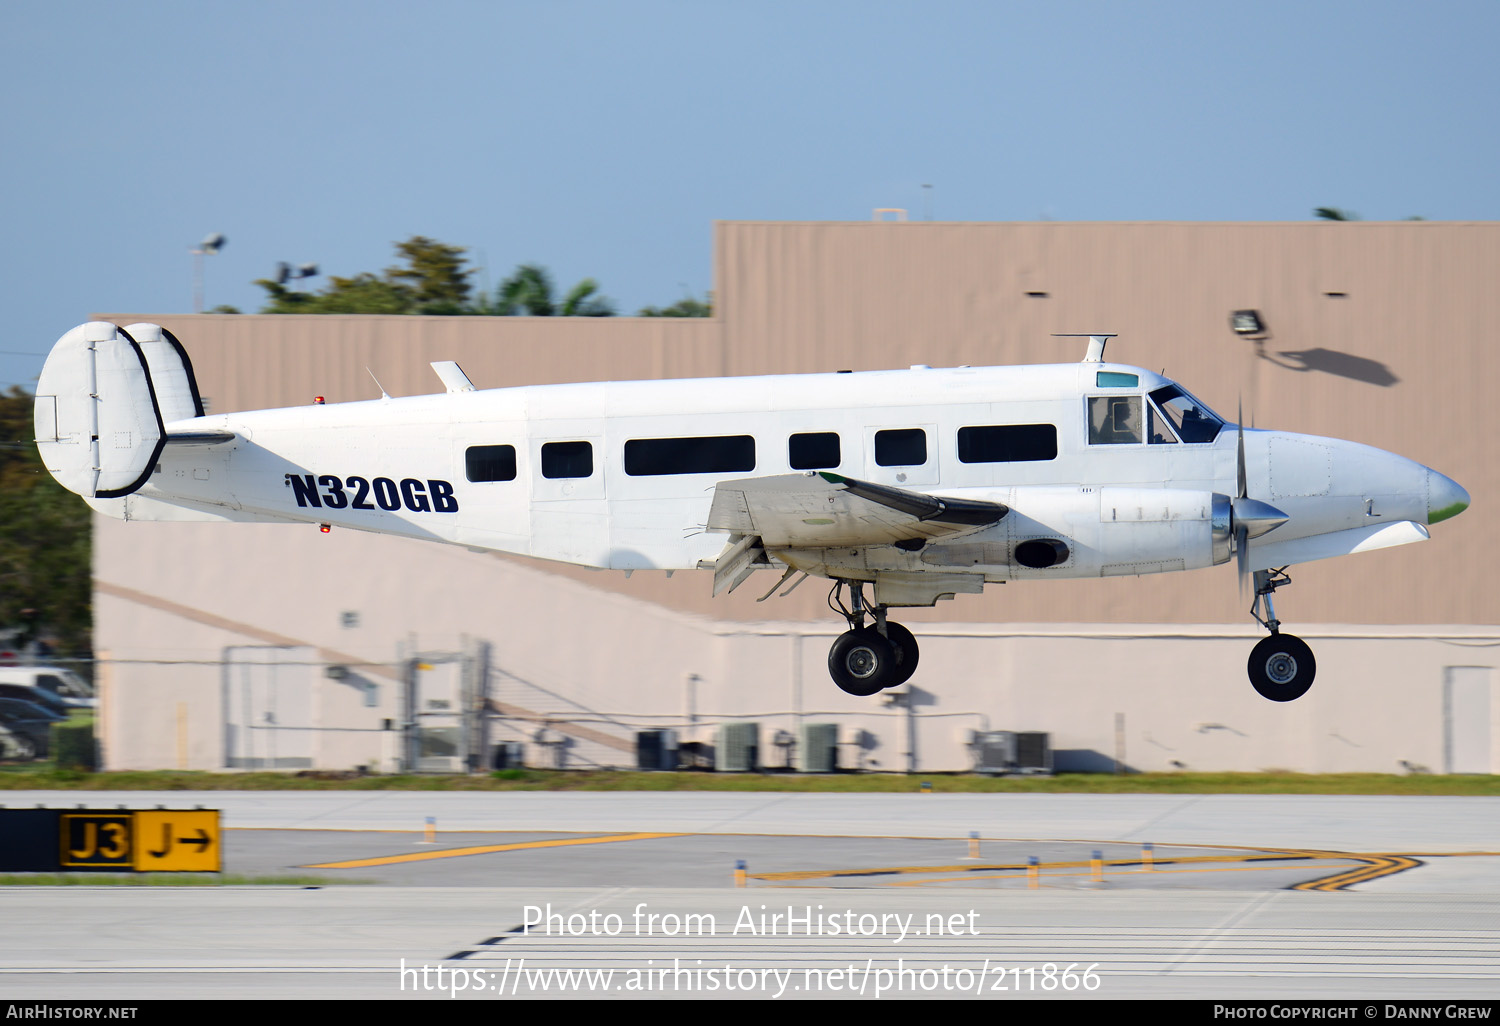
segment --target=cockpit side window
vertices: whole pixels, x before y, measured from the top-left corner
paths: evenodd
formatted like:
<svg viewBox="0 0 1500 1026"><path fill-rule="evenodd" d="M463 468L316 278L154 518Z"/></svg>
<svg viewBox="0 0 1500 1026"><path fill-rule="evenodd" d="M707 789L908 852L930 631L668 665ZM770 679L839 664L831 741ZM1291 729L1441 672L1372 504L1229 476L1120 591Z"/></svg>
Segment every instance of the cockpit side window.
<svg viewBox="0 0 1500 1026"><path fill-rule="evenodd" d="M1214 441L1225 423L1203 404L1176 385L1170 385L1150 392L1150 397L1162 411L1164 418L1170 422L1178 437L1184 442L1190 443Z"/></svg>
<svg viewBox="0 0 1500 1026"><path fill-rule="evenodd" d="M1142 442L1142 399L1138 396L1117 396L1096 396L1088 398L1089 430L1089 444L1138 444Z"/></svg>
<svg viewBox="0 0 1500 1026"><path fill-rule="evenodd" d="M1167 419L1157 410L1154 404L1147 404L1148 426L1148 439L1151 444L1176 444L1178 440L1167 423Z"/></svg>

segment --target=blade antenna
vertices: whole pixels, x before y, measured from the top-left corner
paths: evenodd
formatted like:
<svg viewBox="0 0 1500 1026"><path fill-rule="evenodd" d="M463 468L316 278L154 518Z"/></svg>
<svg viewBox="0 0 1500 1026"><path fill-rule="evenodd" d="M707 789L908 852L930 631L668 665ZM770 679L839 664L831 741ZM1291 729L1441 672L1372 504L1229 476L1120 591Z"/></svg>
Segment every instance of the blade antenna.
<svg viewBox="0 0 1500 1026"><path fill-rule="evenodd" d="M380 390L382 399L389 399L390 397L373 372L373 370L367 366L366 368L367 372Z"/></svg>

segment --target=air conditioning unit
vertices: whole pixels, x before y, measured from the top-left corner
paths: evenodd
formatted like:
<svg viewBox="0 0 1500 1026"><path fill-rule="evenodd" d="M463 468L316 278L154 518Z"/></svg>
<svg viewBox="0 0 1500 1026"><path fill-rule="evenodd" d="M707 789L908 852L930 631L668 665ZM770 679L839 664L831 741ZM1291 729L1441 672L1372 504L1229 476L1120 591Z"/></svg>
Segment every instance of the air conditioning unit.
<svg viewBox="0 0 1500 1026"><path fill-rule="evenodd" d="M715 770L721 772L755 772L759 766L759 724L755 722L722 723L719 727L715 751Z"/></svg>
<svg viewBox="0 0 1500 1026"><path fill-rule="evenodd" d="M797 756L798 770L805 773L832 773L838 770L838 723L802 723Z"/></svg>
<svg viewBox="0 0 1500 1026"><path fill-rule="evenodd" d="M975 733L972 745L976 772L992 774L1050 774L1052 770L1052 759L1049 733L1040 732L988 731Z"/></svg>
<svg viewBox="0 0 1500 1026"><path fill-rule="evenodd" d="M636 732L636 763L638 769L650 771L674 771L679 768L678 751L679 746L677 732L673 730L644 730Z"/></svg>
<svg viewBox="0 0 1500 1026"><path fill-rule="evenodd" d="M1053 770L1053 760L1049 733L1037 731L1024 731L1015 733L1017 762L1021 772L1051 774Z"/></svg>

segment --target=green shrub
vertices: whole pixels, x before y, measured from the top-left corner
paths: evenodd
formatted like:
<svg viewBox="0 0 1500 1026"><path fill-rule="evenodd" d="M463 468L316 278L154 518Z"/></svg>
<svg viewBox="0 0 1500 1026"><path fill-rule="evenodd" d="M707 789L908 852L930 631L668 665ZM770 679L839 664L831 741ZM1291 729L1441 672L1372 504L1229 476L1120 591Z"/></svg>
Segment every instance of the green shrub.
<svg viewBox="0 0 1500 1026"><path fill-rule="evenodd" d="M54 764L59 770L80 770L90 772L96 772L99 766L98 747L95 737L95 722L93 718L76 716L69 721L53 724L51 746Z"/></svg>

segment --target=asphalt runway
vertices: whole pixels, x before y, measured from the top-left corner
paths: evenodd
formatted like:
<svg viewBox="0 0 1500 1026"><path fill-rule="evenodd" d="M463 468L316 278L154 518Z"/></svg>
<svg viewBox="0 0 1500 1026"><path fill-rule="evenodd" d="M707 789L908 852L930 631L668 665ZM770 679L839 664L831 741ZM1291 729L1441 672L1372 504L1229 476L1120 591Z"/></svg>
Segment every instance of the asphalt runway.
<svg viewBox="0 0 1500 1026"><path fill-rule="evenodd" d="M1228 796L886 795L655 793L220 792L216 793L9 792L7 806L220 808L225 871L256 876L314 877L309 886L0 888L0 990L8 999L317 998L509 999L527 997L1008 998L1401 999L1493 1001L1500 997L1500 799Z"/></svg>

